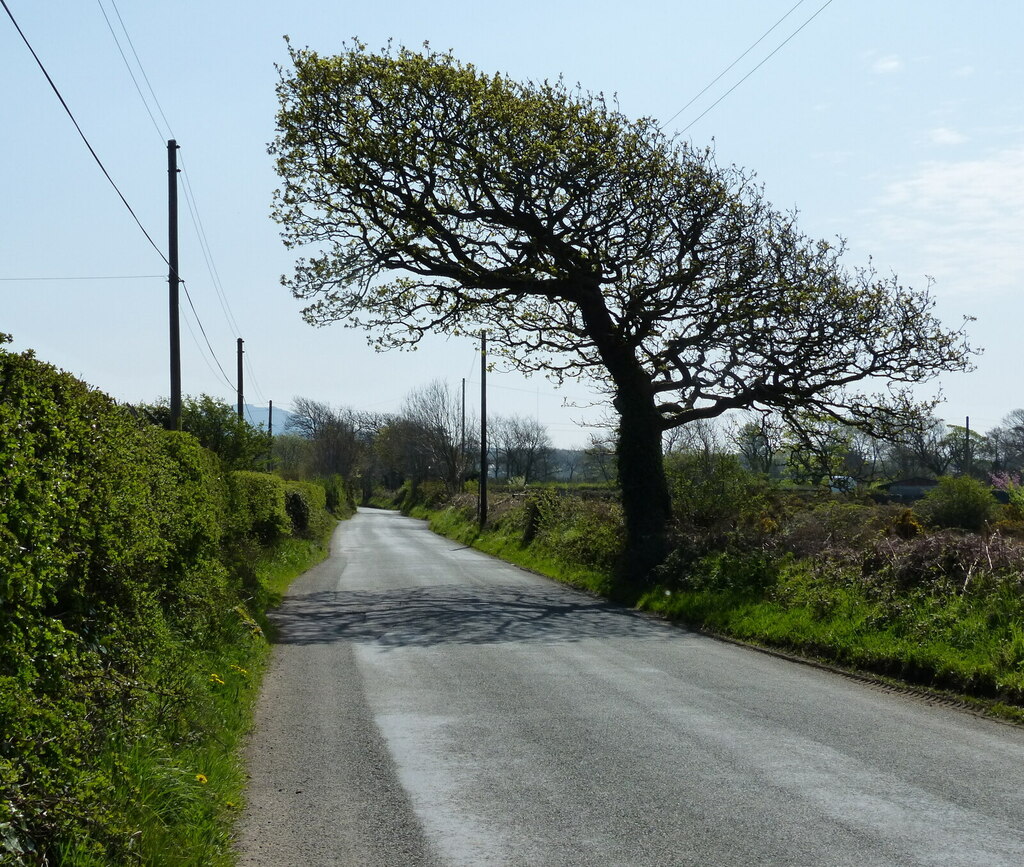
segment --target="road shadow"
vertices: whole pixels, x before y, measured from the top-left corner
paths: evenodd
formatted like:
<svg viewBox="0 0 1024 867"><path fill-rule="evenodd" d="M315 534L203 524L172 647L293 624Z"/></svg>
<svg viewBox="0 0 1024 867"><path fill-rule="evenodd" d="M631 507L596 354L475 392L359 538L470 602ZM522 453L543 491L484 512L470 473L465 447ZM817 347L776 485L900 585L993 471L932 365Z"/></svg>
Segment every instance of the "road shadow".
<svg viewBox="0 0 1024 867"><path fill-rule="evenodd" d="M656 639L666 637L666 629L643 615L558 588L543 589L502 586L478 588L449 585L381 591L325 591L290 597L269 616L278 628L276 644L304 645L349 641L367 643L386 648L424 647L446 644L470 645L509 642L576 642L591 638L625 637Z"/></svg>

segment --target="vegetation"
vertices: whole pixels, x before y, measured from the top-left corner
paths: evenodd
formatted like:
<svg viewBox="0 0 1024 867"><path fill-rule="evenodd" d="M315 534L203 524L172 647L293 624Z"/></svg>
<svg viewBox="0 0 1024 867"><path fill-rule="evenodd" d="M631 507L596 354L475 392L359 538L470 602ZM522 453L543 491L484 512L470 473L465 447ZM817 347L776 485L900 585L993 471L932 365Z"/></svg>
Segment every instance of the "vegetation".
<svg viewBox="0 0 1024 867"><path fill-rule="evenodd" d="M204 394L197 398L186 396L182 399L181 418L181 429L195 437L203 447L217 454L225 468L231 470L266 470L270 454L270 441L268 433L239 417L236 409L224 401ZM170 412L169 403L165 400L154 404L144 404L134 408L137 413L161 427L169 427Z"/></svg>
<svg viewBox="0 0 1024 867"><path fill-rule="evenodd" d="M92 865L166 862L173 851L177 864L228 863L230 821L239 804L243 778L233 749L244 730L266 645L260 623L274 592L265 582L302 569L316 555L328 521L325 490L249 471L228 471L220 458L187 433L165 431L70 376L23 354L0 352L0 576L0 861Z"/></svg>
<svg viewBox="0 0 1024 867"><path fill-rule="evenodd" d="M868 497L791 488L742 468L735 456L687 451L670 455L667 464L674 501L673 550L656 572L655 585L630 600L632 604L723 635L816 658L837 665L971 697L1024 720L1024 515L1011 503L1000 507L989 489L970 478L942 478L934 493L914 506L875 503ZM433 511L420 510L434 529L507 560L597 593L609 592L613 566L622 551L622 514L613 498L586 498L565 487L561 491L530 489L499 494L490 505L491 522L481 532L471 503L463 498ZM988 522L968 530L983 514Z"/></svg>
<svg viewBox="0 0 1024 867"><path fill-rule="evenodd" d="M312 324L340 321L372 329L380 346L409 346L429 332L460 333L485 329L492 346L519 369L594 379L607 387L618 419L617 466L626 530L625 593L644 581L664 554L672 505L662 461L664 432L740 408L776 409L800 432L805 421L838 420L868 430L903 428L916 413L910 387L941 372L968 368L970 351L960 330L945 330L933 315L931 296L867 269L850 272L840 264L843 247L803 236L793 217L772 209L749 174L716 165L712 154L665 136L654 119L630 120L597 96L566 88L562 82L527 83L485 74L447 54L396 49L373 54L357 42L333 58L295 49L279 83L278 135L271 148L283 184L274 209L288 247L313 246L312 258L299 260L287 285L309 304L304 313Z"/></svg>

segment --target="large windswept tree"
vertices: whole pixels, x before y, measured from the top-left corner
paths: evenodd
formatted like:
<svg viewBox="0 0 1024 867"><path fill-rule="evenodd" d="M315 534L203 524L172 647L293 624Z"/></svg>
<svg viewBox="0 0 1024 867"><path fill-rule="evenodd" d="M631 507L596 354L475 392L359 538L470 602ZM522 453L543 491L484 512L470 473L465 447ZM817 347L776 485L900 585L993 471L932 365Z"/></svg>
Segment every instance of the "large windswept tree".
<svg viewBox="0 0 1024 867"><path fill-rule="evenodd" d="M941 371L965 369L970 353L961 331L942 328L929 295L865 270L847 271L840 263L841 247L806 238L790 216L772 209L748 174L716 165L712 154L663 135L652 119L630 120L598 96L566 88L561 82L526 83L480 72L447 54L394 48L375 54L357 42L333 57L295 48L279 82L278 134L271 147L282 182L274 210L288 247L313 247L285 283L308 304L304 316L315 325L336 321L370 329L380 346L412 345L427 333L486 329L491 344L522 370L591 378L607 387L618 415L618 470L627 525L627 567L631 579L642 579L663 553L670 505L662 464L662 434L670 428L739 408L812 411L864 425L911 410L907 388Z"/></svg>

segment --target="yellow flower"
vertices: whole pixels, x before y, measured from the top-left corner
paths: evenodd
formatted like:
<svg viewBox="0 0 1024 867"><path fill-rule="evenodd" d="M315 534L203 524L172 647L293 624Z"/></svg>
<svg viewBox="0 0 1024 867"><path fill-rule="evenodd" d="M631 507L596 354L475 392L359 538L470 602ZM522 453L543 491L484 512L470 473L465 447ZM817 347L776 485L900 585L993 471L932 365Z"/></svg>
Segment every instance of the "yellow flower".
<svg viewBox="0 0 1024 867"><path fill-rule="evenodd" d="M196 781L203 785L208 784L208 779L203 773L199 773L195 775Z"/></svg>
<svg viewBox="0 0 1024 867"><path fill-rule="evenodd" d="M220 685L224 685L224 680L216 673L211 673L209 679L213 683Z"/></svg>
<svg viewBox="0 0 1024 867"><path fill-rule="evenodd" d="M247 675L248 674L247 670L232 663L231 669L243 675Z"/></svg>

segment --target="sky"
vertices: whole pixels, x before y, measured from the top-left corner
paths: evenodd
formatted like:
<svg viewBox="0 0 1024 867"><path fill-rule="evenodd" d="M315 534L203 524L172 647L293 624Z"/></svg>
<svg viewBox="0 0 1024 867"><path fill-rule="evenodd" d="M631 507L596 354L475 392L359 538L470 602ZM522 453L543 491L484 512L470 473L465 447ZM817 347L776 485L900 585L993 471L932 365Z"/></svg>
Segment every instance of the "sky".
<svg viewBox="0 0 1024 867"><path fill-rule="evenodd" d="M973 373L941 376L921 394L944 393L937 416L984 432L1023 403L1020 336L1024 319L1024 78L1024 3L1014 0L724 0L530 1L496 5L460 0L357 2L350 0L164 0L4 0L110 175L161 253L167 250L167 139L177 139L183 174L179 204L180 268L192 303L182 296L182 388L187 395L210 394L235 404L236 338L245 339L245 400L286 409L296 395L358 410L397 412L406 394L439 378L457 393L464 378L472 401L479 391L479 348L468 338L430 337L416 353L374 353L361 332L336 325L315 329L301 320L301 306L278 281L294 263L268 213L277 177L266 147L275 135L277 65L288 63L284 37L328 55L354 37L375 49L389 42L445 50L483 70L536 81L558 77L616 97L625 115L653 117L684 140L714 146L718 162L754 170L776 208L799 211L801 229L814 237L847 239L850 267L869 263L917 288L932 280L937 314L952 328L966 315L971 343L983 349ZM27 350L123 401L154 401L169 394L166 266L98 167L9 18L0 12L0 175L5 206L0 212L0 331L14 334L13 349ZM604 397L575 382L563 386L497 369L488 375L488 413L536 417L559 447L582 446L608 413Z"/></svg>

